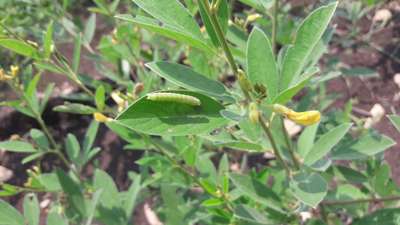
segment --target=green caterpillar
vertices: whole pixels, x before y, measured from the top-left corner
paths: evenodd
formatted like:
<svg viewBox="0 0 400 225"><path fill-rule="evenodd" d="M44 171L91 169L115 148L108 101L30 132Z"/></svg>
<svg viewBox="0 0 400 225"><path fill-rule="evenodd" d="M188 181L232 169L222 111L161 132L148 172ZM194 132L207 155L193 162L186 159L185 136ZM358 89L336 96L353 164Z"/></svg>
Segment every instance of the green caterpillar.
<svg viewBox="0 0 400 225"><path fill-rule="evenodd" d="M181 103L190 105L195 106L199 106L201 105L201 101L197 98L192 96L182 94L172 93L167 93L163 92L161 93L153 93L147 94L147 99L151 100L152 101L173 102Z"/></svg>

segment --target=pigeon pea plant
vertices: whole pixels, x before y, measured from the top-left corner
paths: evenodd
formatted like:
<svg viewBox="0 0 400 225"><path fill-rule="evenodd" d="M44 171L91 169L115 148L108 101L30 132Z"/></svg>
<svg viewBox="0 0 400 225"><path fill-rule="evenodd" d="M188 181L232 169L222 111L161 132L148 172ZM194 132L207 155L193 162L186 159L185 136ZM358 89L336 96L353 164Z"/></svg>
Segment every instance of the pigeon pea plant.
<svg viewBox="0 0 400 225"><path fill-rule="evenodd" d="M65 18L51 22L39 44L22 39L9 28L0 37L1 46L29 59L29 65L22 68L16 65L0 70L0 81L10 87L18 96L17 100L0 102L0 106L11 107L38 122L40 129L32 129L28 135L0 142L0 148L7 151L26 154L22 164L35 162L24 185L2 184L1 197L26 193L23 203L23 214L4 201L0 200L0 225L42 225L40 214L47 215L47 224L99 224L116 225L138 223L132 216L139 203L151 201L153 210L164 224L231 224L398 224L400 219L398 204L400 190L390 177L390 169L383 159L383 151L394 145L394 141L372 129L365 129L359 126L352 127L350 110L329 111L327 102L315 95L292 100L300 91L309 87L314 91L322 88L326 79L316 64L326 49L333 29L327 28L339 3L332 2L317 8L300 23L290 44L281 46L279 39L280 1L241 0L251 8L253 14L233 13L228 0L151 0L133 0L124 10L125 14L119 14L119 0L109 3L97 0L90 11L104 17L105 22L115 27L113 34L101 36L95 52L92 42L96 26L96 15L92 15L82 28ZM40 99L37 86L44 71L66 76L80 88L81 92L64 96L65 103L54 108L56 112L94 115L83 139L71 134L57 136L42 115L55 86L50 83ZM127 143L124 149L144 151L142 157L135 162L141 169L128 172L132 183L127 190L119 191L111 176L99 168L95 158L101 149L95 146L95 140L101 122ZM71 61L62 55L53 37L55 32L66 28L74 39L74 51ZM88 51L96 69L107 79L97 80L79 72L82 46ZM54 166L52 171L43 172L41 166L42 157L50 154L57 156L64 165ZM46 211L40 211L38 193L50 193L52 203ZM300 135L292 134L287 128L288 122L302 128ZM83 176L88 164L95 168L93 177ZM400 117L393 115L389 119L400 130ZM369 215L369 209L378 207L375 213Z"/></svg>

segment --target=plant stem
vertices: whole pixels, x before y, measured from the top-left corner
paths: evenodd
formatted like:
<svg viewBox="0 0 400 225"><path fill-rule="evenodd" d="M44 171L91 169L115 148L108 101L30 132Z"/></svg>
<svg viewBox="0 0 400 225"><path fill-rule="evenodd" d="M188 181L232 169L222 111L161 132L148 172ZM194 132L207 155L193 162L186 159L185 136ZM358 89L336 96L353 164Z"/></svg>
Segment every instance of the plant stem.
<svg viewBox="0 0 400 225"><path fill-rule="evenodd" d="M36 119L43 131L46 135L48 138L50 142L53 147L53 148L58 149L58 148L57 144L55 140L49 131L47 127L40 114L37 114L36 117Z"/></svg>
<svg viewBox="0 0 400 225"><path fill-rule="evenodd" d="M346 205L363 203L372 202L380 202L391 201L395 201L400 200L400 196L388 196L390 197L376 198L357 199L353 200L341 200L323 201L321 204L325 206L340 205Z"/></svg>
<svg viewBox="0 0 400 225"><path fill-rule="evenodd" d="M70 163L65 157L61 151L55 140L53 136L50 132L42 117L40 113L35 110L34 109L30 104L27 98L24 93L20 93L23 92L20 90L11 83L7 83L15 93L22 99L26 102L27 106L29 109L33 114L36 120L43 131L50 142L51 145L54 150L49 151L49 153L51 153L56 154L67 167L70 168Z"/></svg>
<svg viewBox="0 0 400 225"><path fill-rule="evenodd" d="M199 3L203 3L207 12L210 17L211 23L219 41L223 49L227 59L237 79L239 79L239 69L235 62L234 58L231 52L226 39L214 11L212 11L208 0L204 0ZM260 122L263 129L270 141L273 148L274 153L279 161L283 166L286 172L289 177L291 176L290 170L288 166L281 156L274 139L269 129L265 124L265 120L261 114L260 117ZM251 102L251 96L247 90L241 86L241 89L245 96L247 101Z"/></svg>
<svg viewBox="0 0 400 225"><path fill-rule="evenodd" d="M215 14L211 9L211 7L208 1L209 0L202 0L205 4L205 8L207 12L207 13L210 17L211 23L213 27L219 41L223 49L229 63L235 75L238 75L238 68L236 64L233 56L230 50L221 27L217 18Z"/></svg>
<svg viewBox="0 0 400 225"><path fill-rule="evenodd" d="M291 175L290 169L288 165L284 160L279 151L275 141L269 127L266 124L266 123L265 119L261 116L260 117L260 124L262 128L267 135L270 141L275 155L277 159L283 166L289 178Z"/></svg>
<svg viewBox="0 0 400 225"><path fill-rule="evenodd" d="M323 221L327 224L328 224L328 218L325 208L326 207L322 204L321 203L319 207L320 209L320 213Z"/></svg>
<svg viewBox="0 0 400 225"><path fill-rule="evenodd" d="M215 32L216 32L217 38L222 47L228 62L237 80L239 80L240 79L239 74L239 69L235 62L233 55L230 49L220 24L216 15L216 11L212 10L208 0L204 0L199 3L201 4L203 3L207 14L209 15L212 26ZM251 97L249 91L244 88L241 85L241 89L245 96L247 101L251 101Z"/></svg>
<svg viewBox="0 0 400 225"><path fill-rule="evenodd" d="M151 137L142 135L142 136L150 142L159 154L163 155L175 166L182 172L192 178L195 183L199 186L206 192L208 193L203 185L198 177L190 172L185 169L187 168L184 167L167 152L158 144L151 139ZM212 196L216 198L221 198L224 200L229 211L233 212L233 209L232 204L225 194L223 192L222 196L215 195L211 193L209 193Z"/></svg>
<svg viewBox="0 0 400 225"><path fill-rule="evenodd" d="M289 135L284 123L284 119L283 118L279 119L281 120L282 129L284 133L285 139L286 144L291 157L294 165L296 169L299 169L300 167L300 163L297 158L295 154L293 146Z"/></svg>
<svg viewBox="0 0 400 225"><path fill-rule="evenodd" d="M271 39L272 45L272 49L275 54L276 54L277 48L276 38L277 34L278 24L278 18L279 4L279 0L274 0L273 12L272 23L273 21L272 28L272 41Z"/></svg>

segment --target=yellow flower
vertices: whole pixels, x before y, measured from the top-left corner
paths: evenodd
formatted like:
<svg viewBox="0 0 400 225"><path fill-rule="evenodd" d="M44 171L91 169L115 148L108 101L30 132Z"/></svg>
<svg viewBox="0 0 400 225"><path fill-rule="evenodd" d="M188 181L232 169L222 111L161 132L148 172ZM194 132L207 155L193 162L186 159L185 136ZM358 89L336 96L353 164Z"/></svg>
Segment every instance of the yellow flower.
<svg viewBox="0 0 400 225"><path fill-rule="evenodd" d="M248 15L247 20L247 22L253 22L258 19L263 17L259 14L257 13L254 14Z"/></svg>
<svg viewBox="0 0 400 225"><path fill-rule="evenodd" d="M107 118L104 114L97 112L93 114L94 119L98 122L104 123L112 121L112 119L108 117Z"/></svg>
<svg viewBox="0 0 400 225"><path fill-rule="evenodd" d="M118 110L119 112L123 111L127 104L127 101L126 100L122 98L120 94L122 94L118 91L113 91L111 94L111 98L116 102L118 106Z"/></svg>
<svg viewBox="0 0 400 225"><path fill-rule="evenodd" d="M319 122L321 117L321 115L319 111L311 110L313 111L299 112L293 112L287 115L287 118L299 124L304 126L308 126Z"/></svg>
<svg viewBox="0 0 400 225"><path fill-rule="evenodd" d="M258 123L260 115L258 108L256 103L252 102L251 104L250 102L249 109L249 118L252 123Z"/></svg>
<svg viewBox="0 0 400 225"><path fill-rule="evenodd" d="M0 81L7 81L12 79L12 77L6 74L3 69L0 69Z"/></svg>
<svg viewBox="0 0 400 225"><path fill-rule="evenodd" d="M11 74L12 77L16 77L18 75L19 71L19 67L17 66L12 65L10 68Z"/></svg>
<svg viewBox="0 0 400 225"><path fill-rule="evenodd" d="M4 70L0 68L0 81L4 80L5 75Z"/></svg>
<svg viewBox="0 0 400 225"><path fill-rule="evenodd" d="M295 111L282 105L276 104L275 103L272 107L273 111L276 113L283 115L289 119L296 123L304 126L308 126L319 122L321 117L321 115L319 111L311 110L313 111L297 112Z"/></svg>

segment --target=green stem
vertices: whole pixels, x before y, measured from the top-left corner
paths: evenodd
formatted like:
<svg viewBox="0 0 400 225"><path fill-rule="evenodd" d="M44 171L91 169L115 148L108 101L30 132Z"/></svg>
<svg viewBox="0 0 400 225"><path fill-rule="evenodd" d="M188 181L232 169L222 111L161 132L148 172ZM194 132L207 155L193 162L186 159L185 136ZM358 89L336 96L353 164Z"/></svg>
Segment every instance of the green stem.
<svg viewBox="0 0 400 225"><path fill-rule="evenodd" d="M217 18L215 14L212 10L208 0L204 0L199 3L201 4L203 3L207 13L209 15L211 23L219 41L223 49L227 59L237 79L239 79L239 71L238 67L235 62L234 58L231 52L226 39ZM283 166L288 176L291 176L290 170L288 166L281 156L275 143L275 141L269 129L266 125L265 120L261 114L260 119L261 125L264 131L270 140L274 152L278 160ZM241 88L246 97L246 100L250 102L251 100L251 96L247 90L241 86Z"/></svg>
<svg viewBox="0 0 400 225"><path fill-rule="evenodd" d="M211 7L208 1L209 0L203 0L207 13L210 17L211 23L213 27L219 41L223 49L229 63L235 75L238 75L238 68L236 64L233 56L230 50L221 27L217 18L215 14L211 9Z"/></svg>
<svg viewBox="0 0 400 225"><path fill-rule="evenodd" d="M272 48L274 53L276 54L277 50L276 44L277 46L276 40L278 25L278 18L279 4L279 0L274 0L273 12L272 23L273 21L272 28L272 41L271 39L272 44Z"/></svg>
<svg viewBox="0 0 400 225"><path fill-rule="evenodd" d="M66 69L69 74L70 75L67 75L69 79L79 86L79 88L80 88L89 95L93 97L94 95L94 93L87 88L79 79L78 76L67 63L63 63L63 59L62 59L58 56L60 53L56 54L54 54L55 58L59 65L61 65ZM53 63L55 63L54 60Z"/></svg>
<svg viewBox="0 0 400 225"><path fill-rule="evenodd" d="M55 140L49 131L47 127L40 114L37 114L36 116L36 120L37 120L44 133L45 133L49 140L53 148L58 149L58 148L57 144Z"/></svg>
<svg viewBox="0 0 400 225"><path fill-rule="evenodd" d="M8 82L8 84L16 94L26 102L29 109L34 115L36 120L50 142L51 145L54 150L48 152L51 153L56 154L67 167L70 168L70 163L65 157L61 151L55 140L53 136L50 132L42 117L40 113L35 110L34 109L29 103L29 102L26 96L16 87L11 83Z"/></svg>
<svg viewBox="0 0 400 225"><path fill-rule="evenodd" d="M357 199L353 200L341 200L323 201L321 204L325 206L342 205L347 205L363 203L374 202L379 202L392 201L396 201L400 200L400 196L388 196L390 197L376 198Z"/></svg>
<svg viewBox="0 0 400 225"><path fill-rule="evenodd" d="M216 32L217 38L222 47L228 62L237 80L239 80L240 79L239 74L239 69L235 62L233 55L230 49L220 24L216 15L216 12L212 10L208 0L204 0L199 3L201 4L203 3L207 14L210 18L211 23L214 30ZM241 89L245 96L247 101L251 102L251 97L249 91L245 89L245 88L241 86Z"/></svg>
<svg viewBox="0 0 400 225"><path fill-rule="evenodd" d="M294 149L289 135L284 123L284 119L283 118L279 119L281 120L282 129L285 137L285 141L289 152L292 159L294 165L296 169L299 169L300 167L300 163L295 155Z"/></svg>
<svg viewBox="0 0 400 225"><path fill-rule="evenodd" d="M327 224L328 224L328 218L325 208L326 207L322 204L321 203L319 207L320 209L320 213L323 221Z"/></svg>
<svg viewBox="0 0 400 225"><path fill-rule="evenodd" d="M190 172L176 160L166 151L160 145L155 142L149 136L141 135L150 142L159 154L163 155L176 167L182 172L192 178L195 183L199 186L207 193L206 189L203 185L198 177ZM224 193L220 196L214 195L210 193L210 195L211 195L216 198L220 198L224 200L229 211L233 212L233 208L232 204L225 194Z"/></svg>
<svg viewBox="0 0 400 225"><path fill-rule="evenodd" d="M262 128L267 135L270 141L275 155L277 159L283 166L289 178L291 175L290 169L288 165L284 160L279 151L275 141L269 127L266 124L266 122L262 115L261 117L260 115L260 124Z"/></svg>

